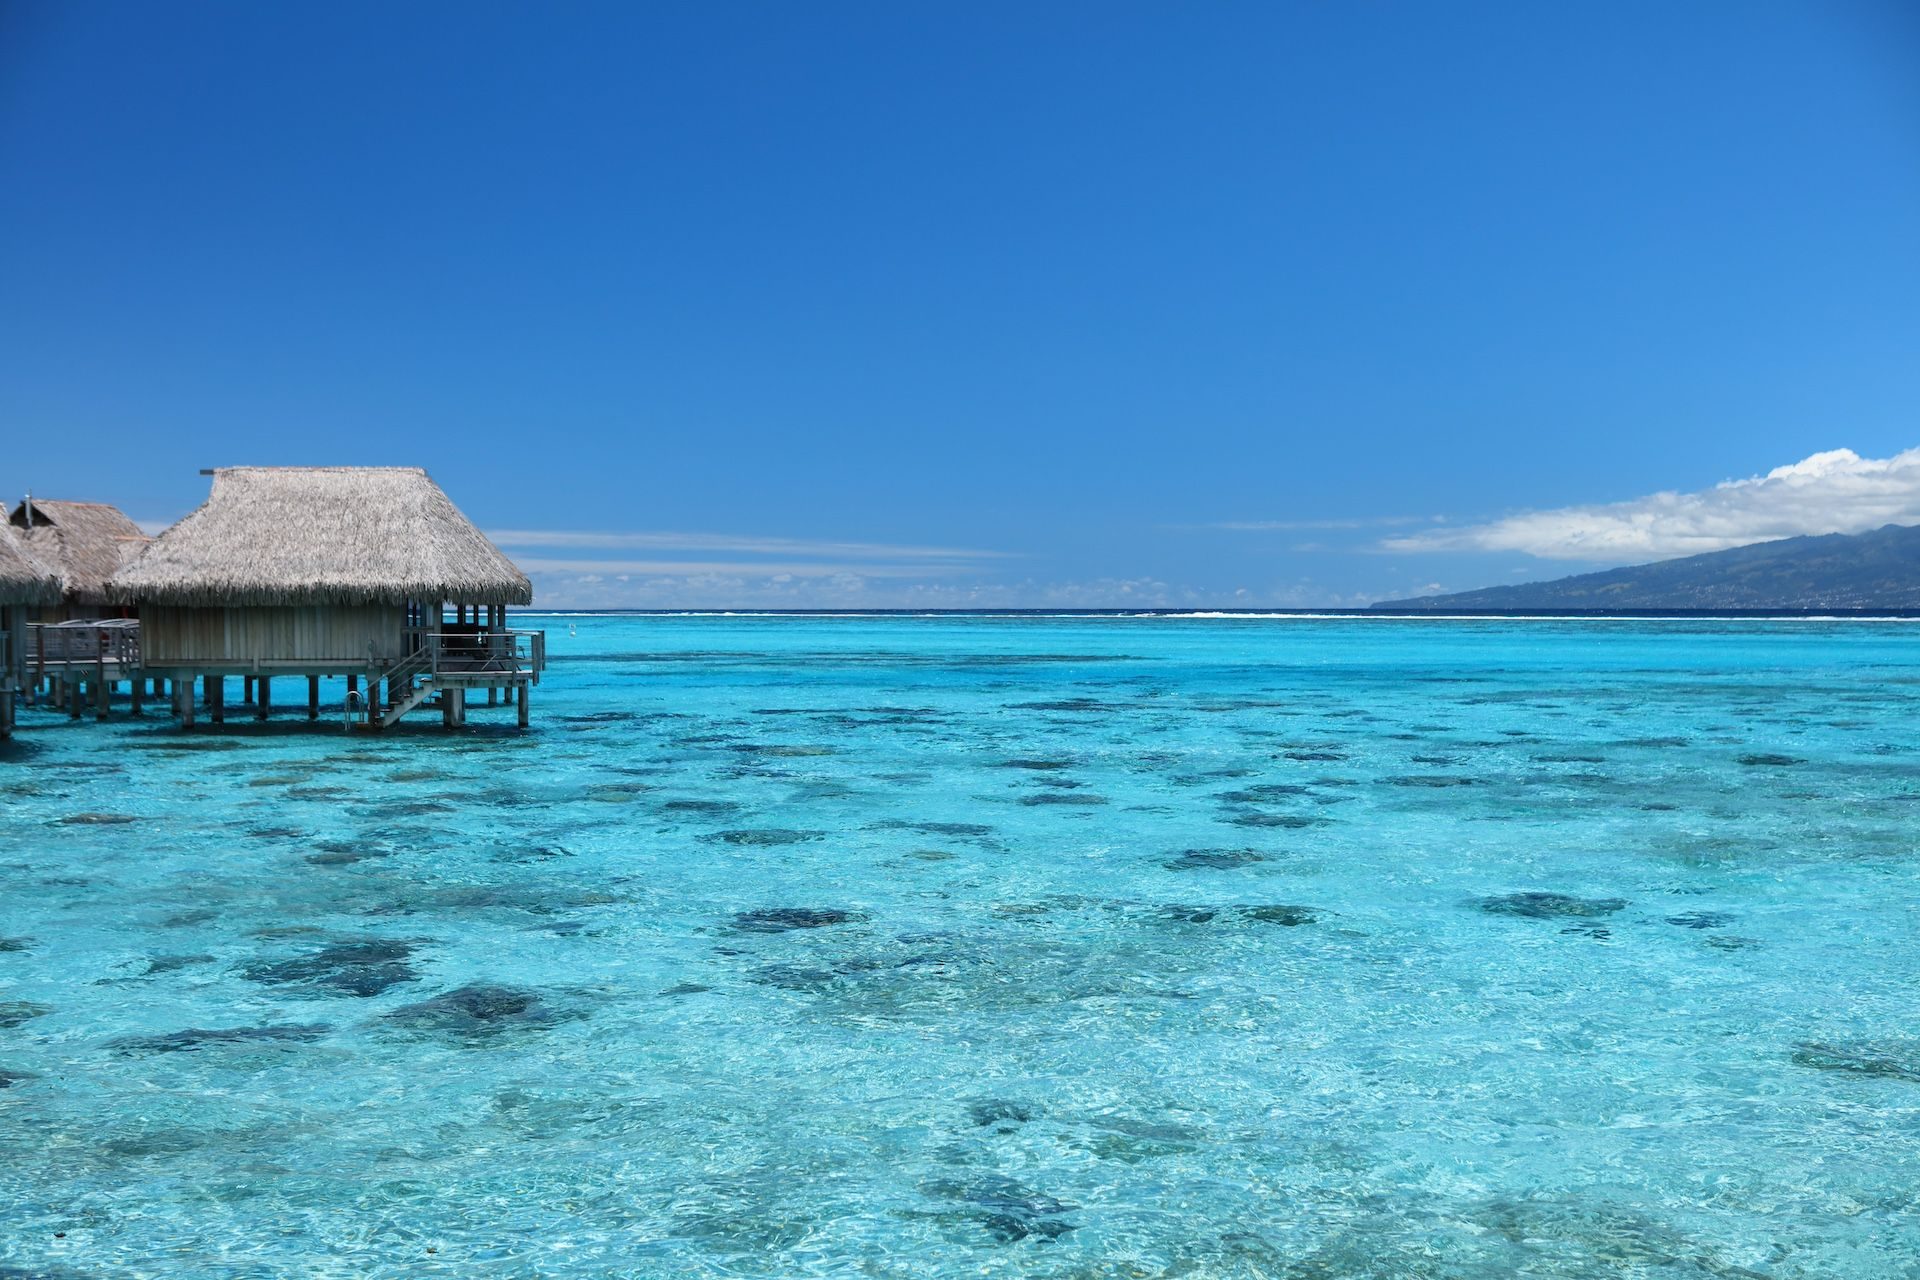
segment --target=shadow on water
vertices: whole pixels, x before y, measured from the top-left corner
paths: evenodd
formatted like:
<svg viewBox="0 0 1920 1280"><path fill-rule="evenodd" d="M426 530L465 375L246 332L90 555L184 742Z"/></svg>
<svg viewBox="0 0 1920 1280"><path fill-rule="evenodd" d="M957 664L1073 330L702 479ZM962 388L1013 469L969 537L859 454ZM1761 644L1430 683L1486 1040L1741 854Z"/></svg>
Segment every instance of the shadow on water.
<svg viewBox="0 0 1920 1280"><path fill-rule="evenodd" d="M223 749L211 744L329 739L346 740L358 746L386 741L409 740L460 741L478 739L512 742L537 737L538 725L521 730L511 722L511 708L491 708L492 713L507 712L509 724L475 722L475 708L468 707L469 723L451 731L438 721L436 712L426 711L386 729L345 728L337 710L312 721L287 713L262 722L236 713L220 724L207 723L203 715L189 728L169 720L111 721L119 745L133 749ZM5 760L6 747L23 743L24 735L17 735L12 744L0 744L0 761ZM95 728L95 722L87 719L74 727Z"/></svg>

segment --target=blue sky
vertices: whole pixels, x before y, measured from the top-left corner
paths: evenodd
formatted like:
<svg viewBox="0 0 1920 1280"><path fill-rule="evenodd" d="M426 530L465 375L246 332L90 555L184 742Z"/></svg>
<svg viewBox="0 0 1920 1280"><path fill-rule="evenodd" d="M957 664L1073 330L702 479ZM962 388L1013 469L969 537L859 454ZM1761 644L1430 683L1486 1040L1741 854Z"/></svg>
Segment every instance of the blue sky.
<svg viewBox="0 0 1920 1280"><path fill-rule="evenodd" d="M1920 517L1920 224L1920 21L1901 3L1293 4L9 4L0 17L0 490L114 501L144 521L172 520L204 497L203 465L419 463L534 572L543 603L608 605L1333 604L1541 576L1785 533Z"/></svg>

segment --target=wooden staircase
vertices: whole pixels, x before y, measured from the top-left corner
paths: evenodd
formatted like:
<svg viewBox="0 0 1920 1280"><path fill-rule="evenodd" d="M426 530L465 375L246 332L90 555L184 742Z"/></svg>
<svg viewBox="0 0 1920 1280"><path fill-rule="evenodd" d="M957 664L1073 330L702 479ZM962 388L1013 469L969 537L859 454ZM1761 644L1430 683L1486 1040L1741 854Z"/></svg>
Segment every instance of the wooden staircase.
<svg viewBox="0 0 1920 1280"><path fill-rule="evenodd" d="M422 648L386 673L387 687L390 693L397 683L404 691L403 696L382 712L379 721L380 728L388 729L410 711L416 708L439 689L432 671L434 657L430 648ZM424 677L416 683L416 677Z"/></svg>
<svg viewBox="0 0 1920 1280"><path fill-rule="evenodd" d="M464 725L468 695L486 690L491 707L494 693L506 691L508 704L516 707L519 728L527 728L528 686L538 683L545 664L544 632L517 631L440 633L419 629L417 649L394 665L381 669L377 660L371 662L368 676L370 697L383 681L391 706L367 705L361 723L370 728L387 729L437 695L449 729ZM351 705L344 714L349 730L355 726Z"/></svg>
<svg viewBox="0 0 1920 1280"><path fill-rule="evenodd" d="M430 697L439 691L439 685L435 677L429 676L409 689L403 698L382 713L379 724L382 729L389 728L409 712L417 708Z"/></svg>

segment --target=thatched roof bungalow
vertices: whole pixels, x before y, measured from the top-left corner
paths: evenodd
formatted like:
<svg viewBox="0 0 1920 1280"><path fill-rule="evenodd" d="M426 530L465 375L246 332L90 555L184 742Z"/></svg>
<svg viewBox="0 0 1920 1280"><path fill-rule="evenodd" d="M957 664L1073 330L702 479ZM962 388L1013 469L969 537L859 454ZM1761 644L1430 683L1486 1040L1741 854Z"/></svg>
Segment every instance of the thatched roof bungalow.
<svg viewBox="0 0 1920 1280"><path fill-rule="evenodd" d="M493 607L532 603L531 582L459 510L422 469L393 467L234 467L215 470L209 500L165 533L112 581L116 599L169 607L262 607L403 605L411 600Z"/></svg>
<svg viewBox="0 0 1920 1280"><path fill-rule="evenodd" d="M57 603L61 594L60 580L52 568L40 561L10 526L0 524L0 605L9 608Z"/></svg>
<svg viewBox="0 0 1920 1280"><path fill-rule="evenodd" d="M193 676L299 674L385 680L394 707L418 691L477 686L512 689L535 673L498 660L514 648L504 620L507 606L531 604L532 584L456 507L422 469L374 467L234 467L215 470L209 500L155 540L107 584L110 598L139 605L145 669L191 680Z"/></svg>
<svg viewBox="0 0 1920 1280"><path fill-rule="evenodd" d="M60 581L52 569L39 561L9 525L0 521L0 738L10 737L14 722L14 700L24 681L28 607L57 605L61 600Z"/></svg>
<svg viewBox="0 0 1920 1280"><path fill-rule="evenodd" d="M36 621L48 622L107 616L121 611L109 608L106 580L144 549L150 538L121 510L107 504L28 497L16 507L7 521L37 559L54 569L60 581L62 597L37 612Z"/></svg>

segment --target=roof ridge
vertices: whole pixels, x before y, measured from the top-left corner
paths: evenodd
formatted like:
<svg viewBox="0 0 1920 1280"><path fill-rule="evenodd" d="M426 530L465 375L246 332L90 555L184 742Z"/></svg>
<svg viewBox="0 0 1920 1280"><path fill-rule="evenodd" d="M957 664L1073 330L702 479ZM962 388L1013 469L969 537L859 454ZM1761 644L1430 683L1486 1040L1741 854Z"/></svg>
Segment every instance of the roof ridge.
<svg viewBox="0 0 1920 1280"><path fill-rule="evenodd" d="M425 475L426 468L413 465L327 465L315 466L239 464L209 469L215 474L233 471L317 472L340 473L397 472Z"/></svg>

